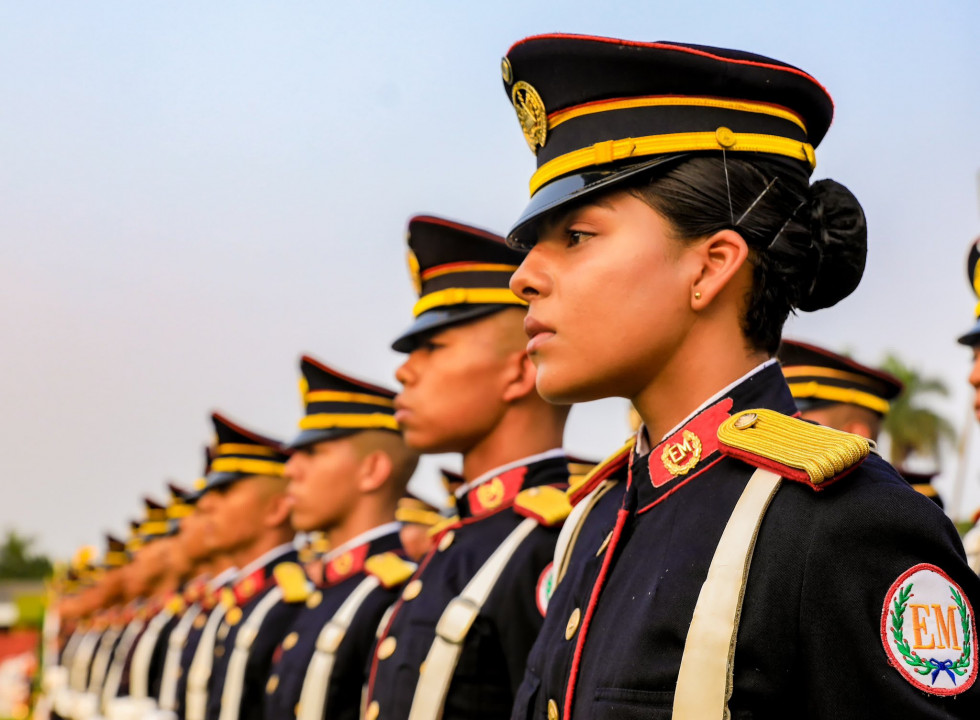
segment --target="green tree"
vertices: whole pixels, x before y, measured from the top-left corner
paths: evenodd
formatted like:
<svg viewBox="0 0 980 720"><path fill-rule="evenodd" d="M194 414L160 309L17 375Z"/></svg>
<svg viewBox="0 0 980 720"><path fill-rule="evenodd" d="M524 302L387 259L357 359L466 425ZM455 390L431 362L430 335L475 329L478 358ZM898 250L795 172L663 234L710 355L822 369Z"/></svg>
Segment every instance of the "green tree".
<svg viewBox="0 0 980 720"><path fill-rule="evenodd" d="M881 368L897 377L904 383L904 391L891 403L891 407L882 424L891 441L890 460L895 467L903 467L911 454L930 456L936 459L938 466L940 446L943 440L955 441L955 431L953 425L945 418L933 410L921 404L922 398L929 395L948 396L950 390L940 378L923 376L918 370L907 365L895 355L890 353L886 357Z"/></svg>
<svg viewBox="0 0 980 720"><path fill-rule="evenodd" d="M35 542L34 538L22 535L12 530L8 530L4 541L0 548L0 580L15 579L42 579L50 575L52 568L50 560L43 555L34 553L32 549Z"/></svg>

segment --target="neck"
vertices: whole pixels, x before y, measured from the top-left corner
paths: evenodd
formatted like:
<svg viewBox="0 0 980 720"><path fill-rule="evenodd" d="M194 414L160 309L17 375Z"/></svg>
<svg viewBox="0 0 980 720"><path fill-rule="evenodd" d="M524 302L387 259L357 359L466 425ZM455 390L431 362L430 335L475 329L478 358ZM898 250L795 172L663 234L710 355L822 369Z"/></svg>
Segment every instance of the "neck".
<svg viewBox="0 0 980 720"><path fill-rule="evenodd" d="M331 527L322 529L330 548L335 548L372 529L395 520L394 505L379 501L375 502L373 498L364 498L353 511L346 516L342 522Z"/></svg>
<svg viewBox="0 0 980 720"><path fill-rule="evenodd" d="M293 536L293 530L284 528L276 528L258 536L251 544L238 550L231 554L232 563L239 568L243 568L266 553L292 540Z"/></svg>
<svg viewBox="0 0 980 720"><path fill-rule="evenodd" d="M747 348L745 339L737 325L730 325L730 332L716 332L713 337L704 337L705 333L692 334L632 401L644 422L652 445L656 445L665 433L678 424L708 398L747 373L769 358L766 353Z"/></svg>
<svg viewBox="0 0 980 720"><path fill-rule="evenodd" d="M463 475L466 482L471 481L495 468L562 446L565 416L548 407L537 408L544 402L531 401L531 407L516 405L506 412L491 432L482 438L472 447L463 453Z"/></svg>

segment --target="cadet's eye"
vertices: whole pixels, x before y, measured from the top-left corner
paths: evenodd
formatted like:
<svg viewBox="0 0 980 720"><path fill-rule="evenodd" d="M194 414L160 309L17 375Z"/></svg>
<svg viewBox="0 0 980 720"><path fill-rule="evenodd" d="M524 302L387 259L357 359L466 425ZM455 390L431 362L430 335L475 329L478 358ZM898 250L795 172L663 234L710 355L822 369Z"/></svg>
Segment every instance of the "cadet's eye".
<svg viewBox="0 0 980 720"><path fill-rule="evenodd" d="M443 345L432 340L425 340L421 345L422 349L423 349L427 352L432 352L443 347Z"/></svg>
<svg viewBox="0 0 980 720"><path fill-rule="evenodd" d="M567 234L567 247L573 247L582 244L595 235L595 234L579 230L569 230Z"/></svg>

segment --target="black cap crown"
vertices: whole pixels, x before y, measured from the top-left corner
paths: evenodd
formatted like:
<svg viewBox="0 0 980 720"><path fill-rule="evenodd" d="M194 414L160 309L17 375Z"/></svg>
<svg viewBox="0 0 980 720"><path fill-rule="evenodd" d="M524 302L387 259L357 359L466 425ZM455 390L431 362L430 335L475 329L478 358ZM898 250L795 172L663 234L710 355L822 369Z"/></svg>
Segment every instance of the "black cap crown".
<svg viewBox="0 0 980 720"><path fill-rule="evenodd" d="M105 536L106 548L103 560L103 567L107 569L121 567L128 563L130 559L125 542L112 535L107 533Z"/></svg>
<svg viewBox="0 0 980 720"><path fill-rule="evenodd" d="M808 175L815 166L814 150L828 130L834 110L830 96L816 80L802 70L770 58L735 50L667 42L636 42L589 36L553 34L529 37L515 44L502 60L503 82L528 144L537 157L537 169L530 182L531 202L509 235L509 240L522 244L533 244L532 222L546 212L674 158L695 153L761 153L787 162Z"/></svg>
<svg viewBox="0 0 980 720"><path fill-rule="evenodd" d="M301 374L300 391L306 414L299 422L300 434L290 443L293 448L303 447L319 442L345 436L367 429L377 429L400 432L394 417L394 405L395 391L353 378L329 367L308 355L303 355L300 364Z"/></svg>
<svg viewBox="0 0 980 720"><path fill-rule="evenodd" d="M901 393L903 385L899 379L889 373L860 364L849 358L819 347L791 340L783 340L778 352L778 357L791 392L799 408L804 411L839 403L854 405L868 409L882 416L887 414L891 401Z"/></svg>
<svg viewBox="0 0 980 720"><path fill-rule="evenodd" d="M527 306L509 288L510 278L523 259L522 254L507 247L502 237L480 229L432 216L417 216L410 220L408 228L409 266L419 299L412 311L417 321L391 345L398 352L412 352L420 335L452 325L475 319L512 306Z"/></svg>
<svg viewBox="0 0 980 720"><path fill-rule="evenodd" d="M278 441L247 429L216 412L211 415L216 434L216 441L211 450L210 467L202 493L217 487L231 483L246 477L259 475L277 477L282 477L284 473L284 466L289 456L289 450Z"/></svg>
<svg viewBox="0 0 980 720"><path fill-rule="evenodd" d="M967 276L972 290L980 301L980 237L971 245L967 259ZM958 339L959 343L970 346L980 345L980 302L978 302L974 311L977 321L972 329Z"/></svg>

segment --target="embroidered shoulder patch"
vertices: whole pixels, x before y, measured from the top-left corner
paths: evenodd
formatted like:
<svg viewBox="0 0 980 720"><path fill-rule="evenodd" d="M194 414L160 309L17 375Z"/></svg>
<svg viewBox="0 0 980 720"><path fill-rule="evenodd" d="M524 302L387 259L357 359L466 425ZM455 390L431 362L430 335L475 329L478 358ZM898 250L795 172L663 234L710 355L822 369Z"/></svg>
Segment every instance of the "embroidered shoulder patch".
<svg viewBox="0 0 980 720"><path fill-rule="evenodd" d="M545 616L547 608L556 586L554 568L553 563L549 563L544 569L539 577L536 588L536 601L537 607L542 616Z"/></svg>
<svg viewBox="0 0 980 720"><path fill-rule="evenodd" d="M971 604L959 586L938 566L920 563L903 573L890 588L885 598L881 623L881 636L890 664L911 684L928 693L936 695L955 695L963 692L974 684L977 673L977 656L975 618Z"/></svg>

